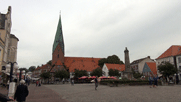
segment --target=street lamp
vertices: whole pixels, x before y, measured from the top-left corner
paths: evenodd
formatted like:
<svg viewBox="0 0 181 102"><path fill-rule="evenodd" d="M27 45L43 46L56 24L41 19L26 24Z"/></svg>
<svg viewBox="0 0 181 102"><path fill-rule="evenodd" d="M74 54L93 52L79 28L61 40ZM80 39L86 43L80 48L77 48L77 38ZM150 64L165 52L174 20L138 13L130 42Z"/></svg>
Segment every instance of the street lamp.
<svg viewBox="0 0 181 102"><path fill-rule="evenodd" d="M19 67L16 62L8 62L7 66L6 64L6 69L8 73L10 71L10 82L12 82L13 69L13 67L16 69ZM10 69L10 68L11 68L12 69Z"/></svg>
<svg viewBox="0 0 181 102"><path fill-rule="evenodd" d="M6 69L9 73L10 70L10 77L9 89L8 96L13 96L15 91L15 82L12 82L13 68L18 69L18 66L16 62L8 62L7 66L6 64ZM11 68L12 69L10 69L10 68Z"/></svg>
<svg viewBox="0 0 181 102"><path fill-rule="evenodd" d="M20 70L19 79L20 82L22 75L26 74L25 73L25 70Z"/></svg>

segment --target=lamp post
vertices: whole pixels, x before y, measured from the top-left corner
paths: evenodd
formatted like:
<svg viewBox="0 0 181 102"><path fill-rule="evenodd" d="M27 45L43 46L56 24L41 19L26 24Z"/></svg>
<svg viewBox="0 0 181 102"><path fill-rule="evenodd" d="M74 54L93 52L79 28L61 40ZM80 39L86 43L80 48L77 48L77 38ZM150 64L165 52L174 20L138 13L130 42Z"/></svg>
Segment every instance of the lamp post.
<svg viewBox="0 0 181 102"><path fill-rule="evenodd" d="M8 72L10 70L10 78L9 89L8 96L13 96L15 91L15 82L12 82L13 68L17 69L18 67L17 63L15 62L8 62L8 64L6 66ZM12 69L10 69L10 68L11 68Z"/></svg>
<svg viewBox="0 0 181 102"><path fill-rule="evenodd" d="M6 67L8 71L10 69L10 82L12 82L12 75L13 75L13 66L16 69L18 68L18 66L16 62L8 62L8 64L6 65ZM11 69L10 69L11 68Z"/></svg>
<svg viewBox="0 0 181 102"><path fill-rule="evenodd" d="M24 75L25 71L26 70L20 70L19 79L20 82L22 74Z"/></svg>

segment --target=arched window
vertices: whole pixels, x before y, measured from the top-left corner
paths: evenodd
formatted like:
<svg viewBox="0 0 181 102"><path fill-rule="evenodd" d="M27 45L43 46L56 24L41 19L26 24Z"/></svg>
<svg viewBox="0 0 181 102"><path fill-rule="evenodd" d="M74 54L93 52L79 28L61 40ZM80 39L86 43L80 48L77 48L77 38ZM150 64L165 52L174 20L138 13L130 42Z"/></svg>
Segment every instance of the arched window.
<svg viewBox="0 0 181 102"><path fill-rule="evenodd" d="M59 53L57 57L59 58Z"/></svg>

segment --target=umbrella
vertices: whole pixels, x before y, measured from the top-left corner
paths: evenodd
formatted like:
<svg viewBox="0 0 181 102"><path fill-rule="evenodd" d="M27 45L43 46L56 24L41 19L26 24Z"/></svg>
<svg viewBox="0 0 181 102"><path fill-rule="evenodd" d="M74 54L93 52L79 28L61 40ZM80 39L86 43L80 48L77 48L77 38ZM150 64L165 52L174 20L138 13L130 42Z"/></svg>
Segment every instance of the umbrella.
<svg viewBox="0 0 181 102"><path fill-rule="evenodd" d="M78 79L84 79L89 78L87 76L83 76Z"/></svg>
<svg viewBox="0 0 181 102"><path fill-rule="evenodd" d="M95 79L96 77L97 76L93 76L89 77L89 79Z"/></svg>
<svg viewBox="0 0 181 102"><path fill-rule="evenodd" d="M102 79L106 79L108 77L102 76L98 78Z"/></svg>
<svg viewBox="0 0 181 102"><path fill-rule="evenodd" d="M110 79L116 79L116 77L111 76Z"/></svg>

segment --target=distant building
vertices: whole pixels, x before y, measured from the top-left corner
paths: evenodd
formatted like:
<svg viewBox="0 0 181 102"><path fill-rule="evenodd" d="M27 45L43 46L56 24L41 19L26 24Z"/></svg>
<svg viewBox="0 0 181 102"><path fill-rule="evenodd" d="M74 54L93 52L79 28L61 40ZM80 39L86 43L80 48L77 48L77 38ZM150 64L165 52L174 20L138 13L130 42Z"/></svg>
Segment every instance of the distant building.
<svg viewBox="0 0 181 102"><path fill-rule="evenodd" d="M51 73L53 73L58 70L66 70L70 72L70 77L73 77L72 73L73 73L75 69L84 70L86 70L90 76L90 72L91 72L95 69L99 67L98 65L98 61L102 58L95 58L91 57L93 58L83 57L65 57L65 52L63 34L61 21L61 17L60 15L59 22L57 28L57 30L54 41L53 45L52 56L52 65L54 65L50 70Z"/></svg>
<svg viewBox="0 0 181 102"><path fill-rule="evenodd" d="M174 67L178 69L178 71L181 67L181 45L173 45L169 48L157 58L156 59L156 64L158 69L158 65L159 65L163 62L169 62L174 65ZM177 73L179 74L179 78L181 81L181 72Z"/></svg>
<svg viewBox="0 0 181 102"><path fill-rule="evenodd" d="M181 49L180 47L178 54L176 56L176 61L178 70L181 71ZM181 75L180 74L180 76L181 76Z"/></svg>
<svg viewBox="0 0 181 102"><path fill-rule="evenodd" d="M154 75L152 76L157 75L157 73L156 62L145 62L143 69L143 72L142 72L144 76L148 76L147 77L151 75Z"/></svg>
<svg viewBox="0 0 181 102"><path fill-rule="evenodd" d="M39 66L33 71L31 77L36 78L40 78L41 73L50 71L51 67L52 66L48 64L44 64L46 65Z"/></svg>
<svg viewBox="0 0 181 102"><path fill-rule="evenodd" d="M147 57L135 60L130 64L131 68L132 69L136 72L142 73L143 72L143 68L145 64L145 62L154 62L154 60L149 58L151 57L149 56Z"/></svg>
<svg viewBox="0 0 181 102"><path fill-rule="evenodd" d="M17 47L19 39L15 36L16 35L11 34L11 24L12 26L11 17L11 5L10 7L9 5L7 14L2 14L0 11L0 72L3 66L4 67L7 63L8 62L16 62L17 60Z"/></svg>
<svg viewBox="0 0 181 102"><path fill-rule="evenodd" d="M123 75L123 71L125 71L125 65L123 64L114 64L104 63L102 70L104 74L104 76L109 77L107 76L111 76L109 74L109 70L111 69L115 70L113 69L117 69L121 75L122 77Z"/></svg>

